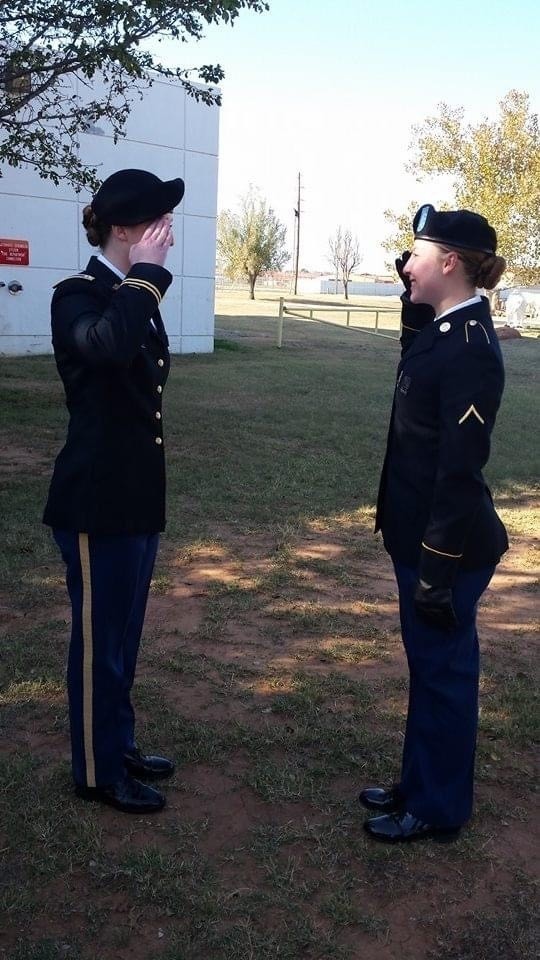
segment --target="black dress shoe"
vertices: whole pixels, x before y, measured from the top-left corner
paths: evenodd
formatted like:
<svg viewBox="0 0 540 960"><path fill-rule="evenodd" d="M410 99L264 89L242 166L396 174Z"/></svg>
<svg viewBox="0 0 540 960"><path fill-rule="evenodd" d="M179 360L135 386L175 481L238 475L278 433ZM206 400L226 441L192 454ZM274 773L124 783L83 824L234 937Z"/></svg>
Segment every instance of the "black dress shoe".
<svg viewBox="0 0 540 960"><path fill-rule="evenodd" d="M442 843L451 842L457 838L461 827L439 827L426 823L407 812L402 812L376 817L365 821L364 828L368 835L377 840L391 843L406 842L427 838L431 838Z"/></svg>
<svg viewBox="0 0 540 960"><path fill-rule="evenodd" d="M174 763L168 759L163 757L143 754L138 749L134 749L125 753L124 758L125 767L129 775L145 780L157 780L169 777L174 773Z"/></svg>
<svg viewBox="0 0 540 960"><path fill-rule="evenodd" d="M389 789L377 788L378 787L364 789L359 796L359 800L366 808L375 810L381 813L386 813L393 812L399 809L402 804L402 798L399 785L395 785Z"/></svg>
<svg viewBox="0 0 540 960"><path fill-rule="evenodd" d="M75 793L83 799L93 801L101 802L124 812L137 814L159 812L165 805L165 797L157 790L142 783L126 774L116 782L108 786L90 787L75 785Z"/></svg>

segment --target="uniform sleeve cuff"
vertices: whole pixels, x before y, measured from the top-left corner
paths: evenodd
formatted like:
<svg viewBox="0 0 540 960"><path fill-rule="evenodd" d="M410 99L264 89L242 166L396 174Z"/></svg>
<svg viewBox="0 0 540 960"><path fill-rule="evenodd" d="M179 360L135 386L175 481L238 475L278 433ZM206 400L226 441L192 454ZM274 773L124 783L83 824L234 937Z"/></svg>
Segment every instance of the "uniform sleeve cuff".
<svg viewBox="0 0 540 960"><path fill-rule="evenodd" d="M430 546L423 542L420 559L419 578L431 586L452 587L460 567L462 555L444 551Z"/></svg>
<svg viewBox="0 0 540 960"><path fill-rule="evenodd" d="M121 286L127 285L133 288L141 290L152 295L156 300L156 305L159 306L163 297L171 283L173 278L169 271L159 265L142 263L136 263L130 270L120 285Z"/></svg>

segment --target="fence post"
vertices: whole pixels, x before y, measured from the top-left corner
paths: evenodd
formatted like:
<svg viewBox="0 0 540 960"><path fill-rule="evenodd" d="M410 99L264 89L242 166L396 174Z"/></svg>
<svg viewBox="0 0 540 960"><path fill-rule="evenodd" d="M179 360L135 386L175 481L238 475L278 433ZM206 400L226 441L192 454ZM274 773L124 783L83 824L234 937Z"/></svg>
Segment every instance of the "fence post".
<svg viewBox="0 0 540 960"><path fill-rule="evenodd" d="M378 330L378 324L379 312L377 309L375 312L375 330Z"/></svg>
<svg viewBox="0 0 540 960"><path fill-rule="evenodd" d="M346 318L346 324L348 328L350 324L350 311L347 311Z"/></svg>
<svg viewBox="0 0 540 960"><path fill-rule="evenodd" d="M279 301L278 328L277 331L277 347L281 348L282 344L283 326L284 299L284 298L280 296Z"/></svg>

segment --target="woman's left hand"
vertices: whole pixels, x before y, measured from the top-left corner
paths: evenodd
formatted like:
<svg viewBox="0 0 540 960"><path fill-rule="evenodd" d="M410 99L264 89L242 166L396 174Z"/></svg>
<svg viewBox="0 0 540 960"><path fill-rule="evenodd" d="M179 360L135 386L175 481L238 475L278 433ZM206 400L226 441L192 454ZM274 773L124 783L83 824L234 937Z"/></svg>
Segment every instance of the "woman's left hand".
<svg viewBox="0 0 540 960"><path fill-rule="evenodd" d="M417 615L425 623L443 630L453 630L459 625L453 604L452 591L450 587L432 586L419 579L414 596L414 604Z"/></svg>

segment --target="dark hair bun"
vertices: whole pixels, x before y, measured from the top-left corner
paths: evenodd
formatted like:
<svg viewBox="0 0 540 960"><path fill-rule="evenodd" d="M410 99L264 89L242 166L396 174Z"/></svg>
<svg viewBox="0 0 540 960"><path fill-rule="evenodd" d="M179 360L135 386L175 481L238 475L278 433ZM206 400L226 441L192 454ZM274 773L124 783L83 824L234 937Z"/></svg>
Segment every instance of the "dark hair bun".
<svg viewBox="0 0 540 960"><path fill-rule="evenodd" d="M98 247L103 247L110 233L110 227L100 221L94 212L91 205L86 205L83 210L83 217L82 222L86 232L88 242L91 246Z"/></svg>
<svg viewBox="0 0 540 960"><path fill-rule="evenodd" d="M482 288L491 289L495 287L506 268L506 262L504 258L499 256L490 256L479 267L477 279L477 285Z"/></svg>

